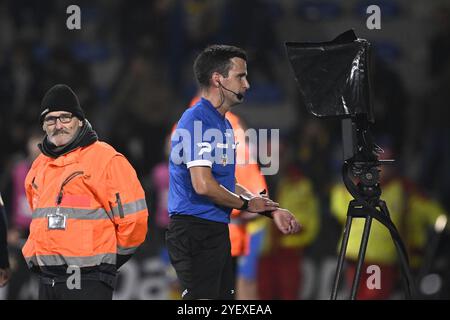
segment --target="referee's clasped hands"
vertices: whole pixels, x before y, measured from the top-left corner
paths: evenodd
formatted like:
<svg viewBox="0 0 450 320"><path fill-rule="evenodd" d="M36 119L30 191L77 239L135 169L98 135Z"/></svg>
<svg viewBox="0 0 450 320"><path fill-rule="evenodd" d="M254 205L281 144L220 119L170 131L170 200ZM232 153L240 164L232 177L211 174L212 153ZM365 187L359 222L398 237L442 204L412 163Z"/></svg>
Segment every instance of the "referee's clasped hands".
<svg viewBox="0 0 450 320"><path fill-rule="evenodd" d="M289 210L281 208L275 209L277 210L272 211L272 216L274 220L274 222L280 231L284 234L293 234L298 232L301 230L301 226L297 220L294 216Z"/></svg>
<svg viewBox="0 0 450 320"><path fill-rule="evenodd" d="M248 207L248 211L257 213L260 212L269 211L273 211L279 208L279 204L266 197L254 197L249 200Z"/></svg>
<svg viewBox="0 0 450 320"><path fill-rule="evenodd" d="M273 201L266 196L260 196L249 199L248 211L257 213L259 212L270 211L277 227L283 234L293 234L299 232L302 227L294 216L290 211L286 209L280 208L278 203Z"/></svg>

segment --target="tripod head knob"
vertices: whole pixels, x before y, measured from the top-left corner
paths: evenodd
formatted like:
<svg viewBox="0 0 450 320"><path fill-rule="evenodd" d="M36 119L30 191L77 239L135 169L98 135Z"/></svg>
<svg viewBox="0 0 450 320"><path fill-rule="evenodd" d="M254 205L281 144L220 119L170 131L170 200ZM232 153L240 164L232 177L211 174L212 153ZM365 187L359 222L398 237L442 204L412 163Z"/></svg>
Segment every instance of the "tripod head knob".
<svg viewBox="0 0 450 320"><path fill-rule="evenodd" d="M378 184L379 183L380 173L380 169L377 168L379 167L369 167L371 168L366 168L359 177L361 179L361 183L364 185L369 186L374 186Z"/></svg>
<svg viewBox="0 0 450 320"><path fill-rule="evenodd" d="M378 201L381 194L381 189L379 184L380 178L380 171L379 166L382 164L378 161L369 161L365 162L361 161L354 162L348 163L349 165L351 174L358 180L356 186L353 182L352 184L350 179L344 179L347 188L356 199L356 194L370 202L374 201Z"/></svg>
<svg viewBox="0 0 450 320"><path fill-rule="evenodd" d="M368 186L374 186L379 183L380 174L380 170L377 166L381 165L377 162L352 162L351 165L351 171L353 176L359 179L362 184Z"/></svg>

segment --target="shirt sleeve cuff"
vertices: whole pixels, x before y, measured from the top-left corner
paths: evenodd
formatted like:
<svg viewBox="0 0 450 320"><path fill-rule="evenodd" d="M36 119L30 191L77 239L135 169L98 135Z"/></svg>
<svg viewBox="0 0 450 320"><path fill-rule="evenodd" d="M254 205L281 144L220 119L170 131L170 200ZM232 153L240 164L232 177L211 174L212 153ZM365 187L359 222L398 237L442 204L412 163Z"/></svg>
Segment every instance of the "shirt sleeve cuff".
<svg viewBox="0 0 450 320"><path fill-rule="evenodd" d="M201 166L205 166L212 167L212 162L210 160L200 159L202 160L197 160L191 161L186 163L188 170L190 167Z"/></svg>

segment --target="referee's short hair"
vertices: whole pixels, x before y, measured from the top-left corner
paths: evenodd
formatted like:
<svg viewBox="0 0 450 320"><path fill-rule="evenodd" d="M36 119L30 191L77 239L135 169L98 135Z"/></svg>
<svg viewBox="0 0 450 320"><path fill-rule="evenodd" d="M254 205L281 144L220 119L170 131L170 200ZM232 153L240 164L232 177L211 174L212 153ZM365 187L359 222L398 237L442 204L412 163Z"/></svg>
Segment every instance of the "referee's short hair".
<svg viewBox="0 0 450 320"><path fill-rule="evenodd" d="M244 50L234 46L226 45L211 45L204 49L196 58L193 66L194 74L197 82L200 88L205 88L209 87L211 77L214 72L218 72L226 78L231 67L231 59L237 57L247 61L247 56Z"/></svg>

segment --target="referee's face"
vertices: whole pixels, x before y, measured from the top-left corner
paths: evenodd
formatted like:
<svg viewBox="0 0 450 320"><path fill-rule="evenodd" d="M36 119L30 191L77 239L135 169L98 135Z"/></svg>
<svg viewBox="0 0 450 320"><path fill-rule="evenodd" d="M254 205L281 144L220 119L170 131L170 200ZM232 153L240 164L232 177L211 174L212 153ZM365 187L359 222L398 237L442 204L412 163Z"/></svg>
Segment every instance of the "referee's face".
<svg viewBox="0 0 450 320"><path fill-rule="evenodd" d="M236 57L231 59L232 65L228 73L228 77L223 78L222 82L223 86L236 93L236 94L225 90L227 97L230 102L230 105L235 105L243 102L243 97L245 93L250 87L250 85L247 79L248 74L247 71L247 65L245 60L241 58ZM239 93L243 96L240 100L237 95L235 95Z"/></svg>

